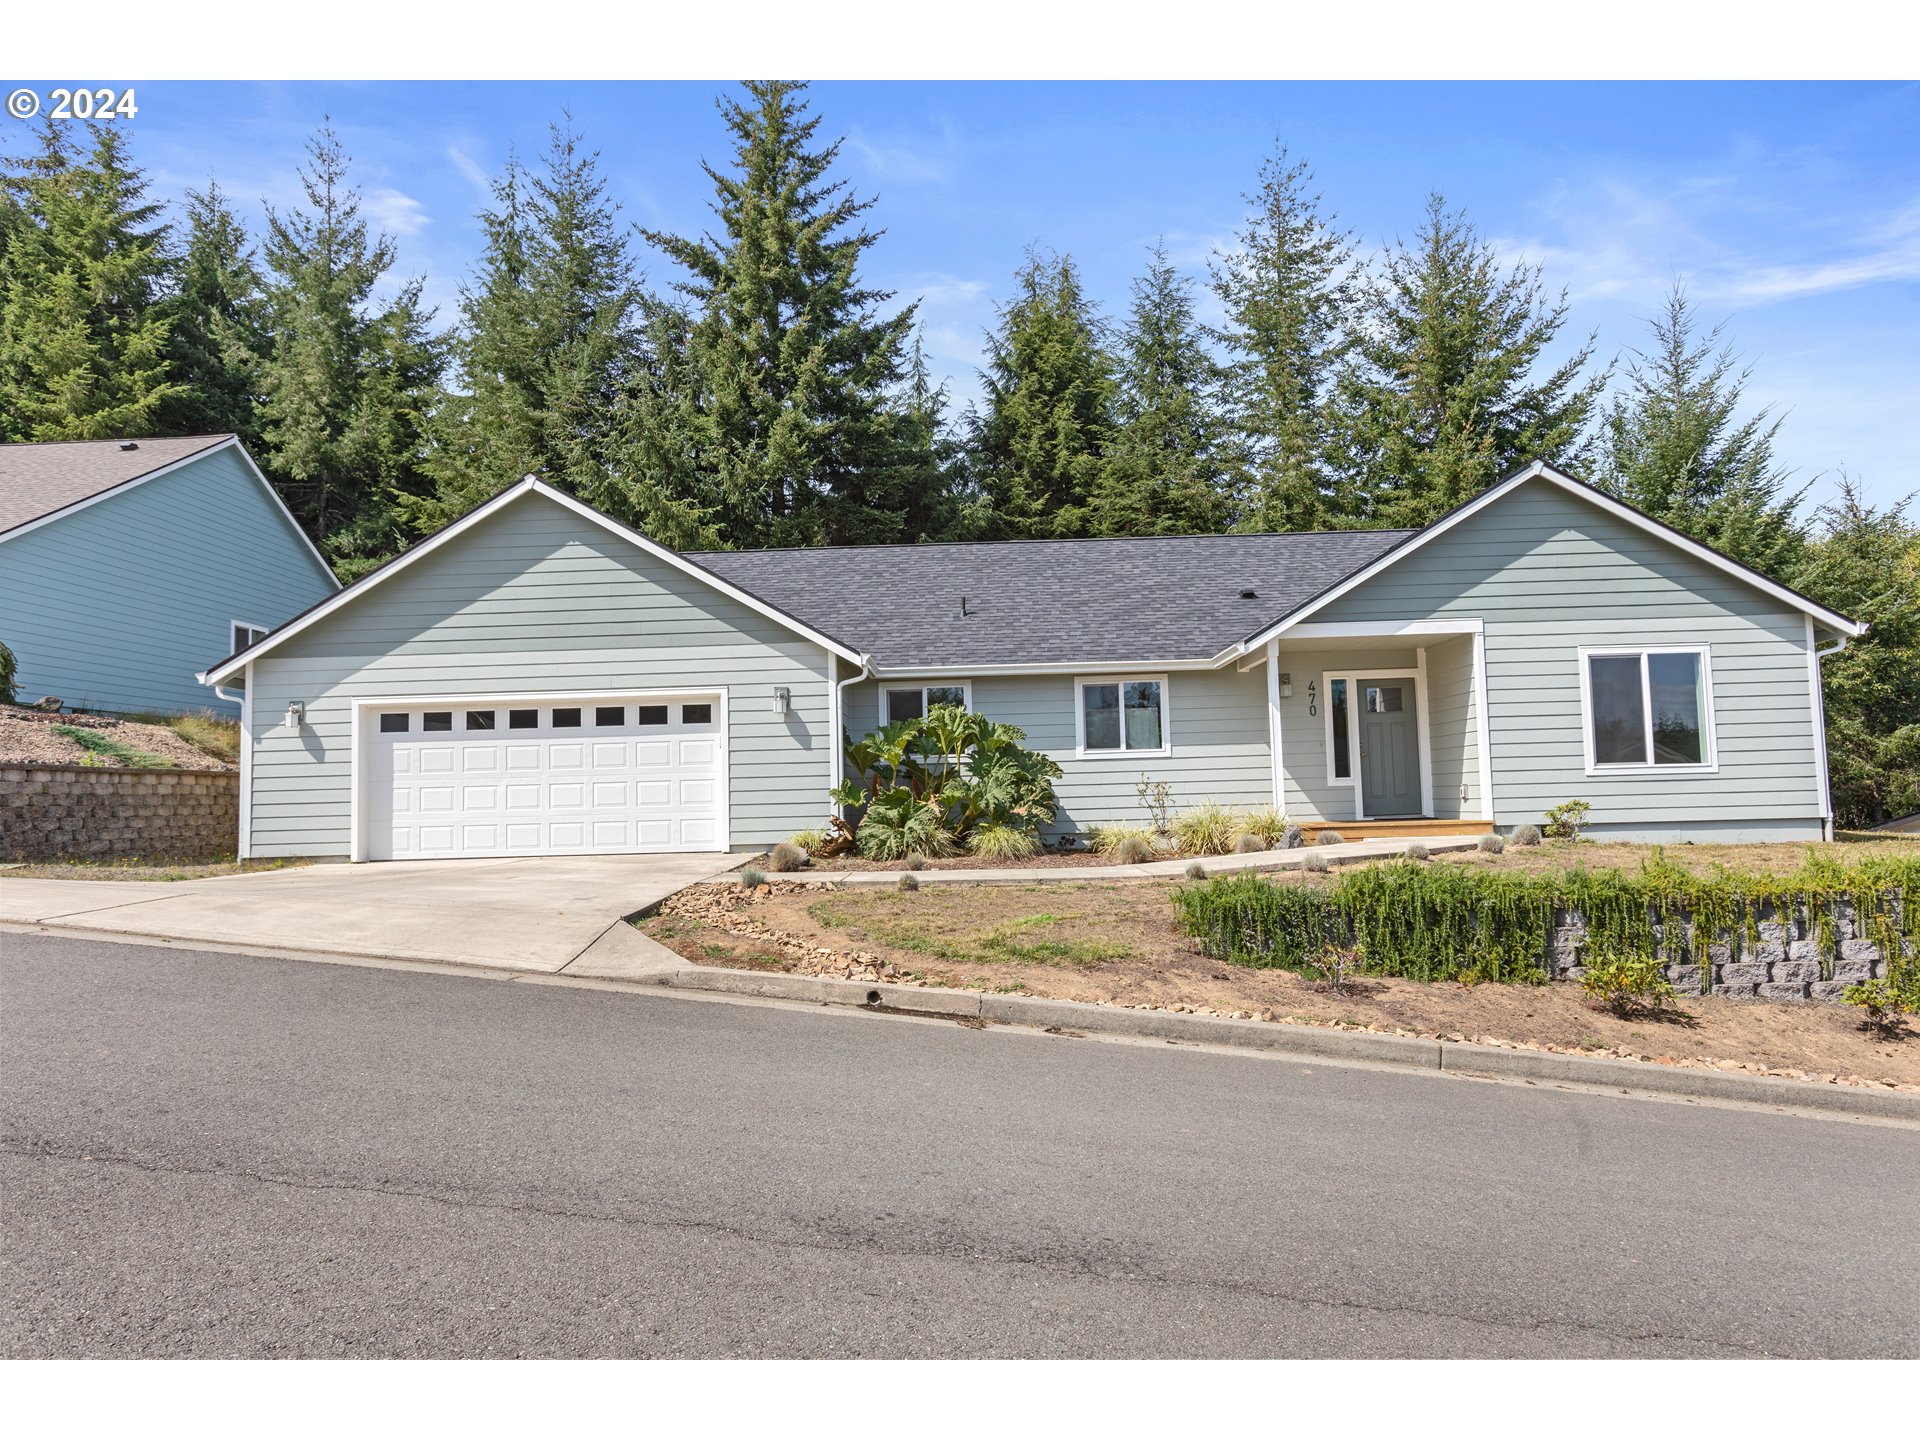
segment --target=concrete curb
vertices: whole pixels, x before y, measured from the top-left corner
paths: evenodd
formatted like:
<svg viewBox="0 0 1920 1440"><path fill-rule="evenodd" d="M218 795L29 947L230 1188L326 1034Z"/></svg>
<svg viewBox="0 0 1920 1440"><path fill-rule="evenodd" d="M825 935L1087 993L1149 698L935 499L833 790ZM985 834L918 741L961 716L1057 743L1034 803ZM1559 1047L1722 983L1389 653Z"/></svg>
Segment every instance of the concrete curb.
<svg viewBox="0 0 1920 1440"><path fill-rule="evenodd" d="M656 982L674 988L979 1020L992 1023L1245 1048L1339 1062L1397 1066L1475 1077L1520 1079L1920 1122L1920 1094L1857 1086L1839 1086L1630 1061L1386 1035L1306 1025L1238 1020L1029 997L689 965L657 976Z"/></svg>
<svg viewBox="0 0 1920 1440"><path fill-rule="evenodd" d="M925 869L913 873L921 885L979 884L1091 883L1148 879L1180 879L1190 864L1200 863L1210 876L1247 872L1268 872L1300 868L1309 854L1318 854L1334 865L1395 856L1417 842L1433 854L1469 850L1478 846L1480 835L1364 840L1341 844L1188 859L1149 862L1133 865L1035 867L1031 868ZM895 886L905 870L808 870L768 873L768 881L847 886Z"/></svg>

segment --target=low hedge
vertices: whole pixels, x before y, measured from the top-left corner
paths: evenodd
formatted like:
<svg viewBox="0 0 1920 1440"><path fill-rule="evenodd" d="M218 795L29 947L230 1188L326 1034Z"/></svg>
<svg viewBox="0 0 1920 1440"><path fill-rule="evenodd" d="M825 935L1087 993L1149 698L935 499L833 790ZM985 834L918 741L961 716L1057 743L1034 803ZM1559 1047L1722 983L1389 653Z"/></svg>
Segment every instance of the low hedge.
<svg viewBox="0 0 1920 1440"><path fill-rule="evenodd" d="M1901 983L1920 984L1913 948L1920 939L1920 903L1901 905L1901 895L1920 896L1920 858L1870 859L1850 866L1810 854L1803 869L1786 876L1741 875L1722 869L1702 877L1671 863L1656 849L1638 872L1573 870L1551 875L1511 873L1456 864L1403 861L1341 871L1329 884L1277 882L1250 873L1218 878L1175 892L1181 923L1211 957L1247 966L1313 970L1313 958L1329 945L1360 947L1367 973L1426 980L1543 982L1556 927L1571 916L1585 921L1584 954L1707 964L1709 944L1756 945L1762 919L1791 917L1798 935L1820 939L1825 968L1838 948L1837 909L1850 907L1859 935L1878 944ZM1660 955L1662 930L1676 939Z"/></svg>

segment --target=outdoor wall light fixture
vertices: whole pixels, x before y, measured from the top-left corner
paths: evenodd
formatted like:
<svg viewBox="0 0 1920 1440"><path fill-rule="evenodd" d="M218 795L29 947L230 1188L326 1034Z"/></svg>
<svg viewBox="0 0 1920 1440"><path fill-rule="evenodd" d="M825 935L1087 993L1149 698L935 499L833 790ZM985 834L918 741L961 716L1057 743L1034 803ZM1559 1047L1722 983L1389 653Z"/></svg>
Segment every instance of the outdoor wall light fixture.
<svg viewBox="0 0 1920 1440"><path fill-rule="evenodd" d="M1282 698L1291 698L1292 694L1291 676L1289 672L1283 672L1278 676L1279 694Z"/></svg>
<svg viewBox="0 0 1920 1440"><path fill-rule="evenodd" d="M301 703L296 701L288 704L285 714L285 726L290 729L298 729L302 723L304 711Z"/></svg>
<svg viewBox="0 0 1920 1440"><path fill-rule="evenodd" d="M790 714L791 700L789 687L774 687L773 694L774 712L776 716L784 718Z"/></svg>

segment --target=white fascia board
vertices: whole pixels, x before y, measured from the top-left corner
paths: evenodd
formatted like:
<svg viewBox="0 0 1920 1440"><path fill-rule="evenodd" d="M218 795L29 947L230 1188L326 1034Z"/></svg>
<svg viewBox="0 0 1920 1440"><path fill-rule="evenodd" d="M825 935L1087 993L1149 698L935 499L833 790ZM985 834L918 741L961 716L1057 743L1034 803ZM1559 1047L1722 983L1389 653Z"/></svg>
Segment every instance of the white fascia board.
<svg viewBox="0 0 1920 1440"><path fill-rule="evenodd" d="M203 684L215 684L395 575L525 495L537 493L557 503L667 563L794 631L799 635L857 664L864 662L861 655L676 554L529 475L473 511L260 640L254 645L195 677Z"/></svg>
<svg viewBox="0 0 1920 1440"><path fill-rule="evenodd" d="M886 681L933 680L982 676L1125 674L1155 675L1170 671L1194 671L1216 668L1232 659L1238 651L1230 649L1213 658L1193 660L1120 662L1108 661L979 664L957 664L938 667L903 667L896 669L874 668L869 678Z"/></svg>
<svg viewBox="0 0 1920 1440"><path fill-rule="evenodd" d="M1815 619L1838 634L1858 637L1866 627L1823 607L1645 515L1594 488L1587 486L1539 460L1390 550L1291 615L1241 642L1237 649L1243 654L1297 627L1301 622L1524 484L1539 478L1658 538Z"/></svg>

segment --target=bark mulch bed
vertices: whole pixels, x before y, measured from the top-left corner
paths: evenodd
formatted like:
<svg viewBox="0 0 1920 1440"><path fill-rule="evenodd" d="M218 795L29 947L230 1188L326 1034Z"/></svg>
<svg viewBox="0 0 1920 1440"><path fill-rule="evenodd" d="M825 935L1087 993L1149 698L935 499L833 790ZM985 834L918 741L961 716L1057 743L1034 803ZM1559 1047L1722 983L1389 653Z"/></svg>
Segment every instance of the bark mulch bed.
<svg viewBox="0 0 1920 1440"><path fill-rule="evenodd" d="M95 753L67 735L59 733L59 727L99 734L128 748L182 769L228 771L238 767L210 754L163 725L134 722L103 715L79 713L51 713L14 705L0 705L0 764L85 765L107 768L126 768L120 760L108 755Z"/></svg>
<svg viewBox="0 0 1920 1440"><path fill-rule="evenodd" d="M694 963L979 990L1286 1023L1302 1023L1814 1080L1920 1089L1920 1033L1889 1041L1864 1032L1851 1007L1743 1002L1717 997L1683 996L1674 1018L1625 1020L1593 1008L1576 984L1468 985L1366 977L1355 995L1340 996L1289 972L1238 967L1209 959L1175 925L1168 882L1128 881L1110 883L934 887L908 892L774 883L751 892L732 884L699 885L676 894L641 928Z"/></svg>

